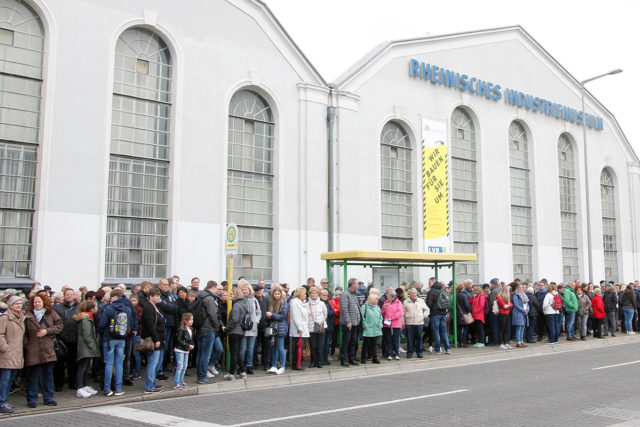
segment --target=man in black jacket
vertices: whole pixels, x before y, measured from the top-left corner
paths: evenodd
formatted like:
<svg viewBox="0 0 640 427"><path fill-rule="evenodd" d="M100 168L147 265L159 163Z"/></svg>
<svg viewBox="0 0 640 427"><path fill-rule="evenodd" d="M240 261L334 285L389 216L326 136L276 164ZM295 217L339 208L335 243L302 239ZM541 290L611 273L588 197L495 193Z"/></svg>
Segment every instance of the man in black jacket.
<svg viewBox="0 0 640 427"><path fill-rule="evenodd" d="M441 294L446 292L443 288L442 282L435 282L427 294L427 298L426 302L430 310L431 328L434 344L435 354L442 354L441 347L443 344L446 354L450 354L450 347L446 324L446 317L449 309L442 306L444 305L437 302L444 297L444 294L441 298ZM449 306L447 302L446 307Z"/></svg>
<svg viewBox="0 0 640 427"><path fill-rule="evenodd" d="M218 304L214 297L214 293L218 286L215 281L209 281L206 286L205 290L199 291L198 296L201 302L202 310L205 310L206 315L204 320L198 331L196 364L197 370L197 383L202 384L209 384L214 382L213 375L219 374L215 368L215 364L223 351L222 343L216 333L219 329L218 310Z"/></svg>
<svg viewBox="0 0 640 427"><path fill-rule="evenodd" d="M605 311L604 336L608 336L608 330L612 331L610 336L615 337L615 332L617 328L616 312L618 299L615 291L614 291L611 283L607 283L605 286L605 292L603 296L603 300Z"/></svg>
<svg viewBox="0 0 640 427"><path fill-rule="evenodd" d="M65 381L65 365L67 370L69 389L77 389L76 382L76 375L77 365L76 361L77 355L77 324L72 318L78 311L78 303L75 298L75 291L70 288L66 288L63 295L64 299L63 303L55 304L53 308L63 321L63 331L58 335L58 339L62 341L67 348L67 352L63 360L57 361L55 365L54 375L55 391L62 391Z"/></svg>
<svg viewBox="0 0 640 427"><path fill-rule="evenodd" d="M162 372L167 370L167 366L171 358L173 351L173 346L172 344L174 332L176 326L176 319L178 308L176 301L177 297L170 289L169 281L166 279L161 279L158 285L161 295L161 302L157 304L157 307L163 315L165 320L164 339L164 351L161 353L158 365L158 372L157 379L166 381L169 377Z"/></svg>

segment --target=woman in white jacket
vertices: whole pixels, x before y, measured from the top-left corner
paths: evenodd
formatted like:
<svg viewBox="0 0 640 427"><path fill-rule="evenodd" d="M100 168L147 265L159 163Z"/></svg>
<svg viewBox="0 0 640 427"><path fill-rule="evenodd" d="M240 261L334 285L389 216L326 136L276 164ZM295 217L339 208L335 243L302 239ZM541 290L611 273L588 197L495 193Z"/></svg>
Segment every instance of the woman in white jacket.
<svg viewBox="0 0 640 427"><path fill-rule="evenodd" d="M305 370L300 366L302 358L303 339L309 337L309 319L310 315L308 303L305 302L306 296L306 288L300 287L295 290L291 299L290 308L290 330L289 334L292 340L290 350L294 354L292 365L292 369L297 370Z"/></svg>
<svg viewBox="0 0 640 427"><path fill-rule="evenodd" d="M555 297L559 295L556 290L556 284L552 282L547 288L547 293L543 301L543 311L548 328L549 334L547 344L551 344L558 343L560 328L559 316L560 311L554 307L554 303Z"/></svg>
<svg viewBox="0 0 640 427"><path fill-rule="evenodd" d="M319 291L317 287L313 286L309 288L309 302L308 300L309 312L308 325L311 356L311 362L309 367L323 368L320 362L322 359L321 354L323 333L326 326L327 310L326 306L319 296Z"/></svg>

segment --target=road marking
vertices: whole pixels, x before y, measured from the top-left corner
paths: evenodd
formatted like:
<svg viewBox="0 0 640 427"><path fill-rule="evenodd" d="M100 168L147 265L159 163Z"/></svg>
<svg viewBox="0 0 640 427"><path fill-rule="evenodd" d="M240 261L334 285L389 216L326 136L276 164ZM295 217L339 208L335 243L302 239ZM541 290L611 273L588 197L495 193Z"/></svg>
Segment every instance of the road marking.
<svg viewBox="0 0 640 427"><path fill-rule="evenodd" d="M640 360L629 362L617 364L604 366L600 367L592 368L592 370L598 370L616 367L629 365L633 364L640 363Z"/></svg>
<svg viewBox="0 0 640 427"><path fill-rule="evenodd" d="M282 421L328 414L333 413L337 413L354 410L361 409L406 402L410 401L461 393L470 391L466 389L457 390L432 394L394 400L361 405L323 411L295 415L269 419L254 421L232 425L228 427L237 427L276 422Z"/></svg>
<svg viewBox="0 0 640 427"><path fill-rule="evenodd" d="M101 407L87 408L83 411L97 413L146 423L166 427L192 426L197 427L201 426L218 427L222 427L221 425L208 422L203 422L191 419L174 416L161 413L140 410L123 406L103 406Z"/></svg>

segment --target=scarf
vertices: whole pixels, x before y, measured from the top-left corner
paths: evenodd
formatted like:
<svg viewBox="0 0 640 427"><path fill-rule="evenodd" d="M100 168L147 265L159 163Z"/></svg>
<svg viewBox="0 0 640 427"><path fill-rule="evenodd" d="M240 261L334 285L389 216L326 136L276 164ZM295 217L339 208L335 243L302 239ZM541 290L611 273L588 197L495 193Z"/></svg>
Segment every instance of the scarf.
<svg viewBox="0 0 640 427"><path fill-rule="evenodd" d="M528 298L524 292L518 292L515 294L517 294L521 301L523 305L523 309L526 313L527 312L529 311L529 307Z"/></svg>
<svg viewBox="0 0 640 427"><path fill-rule="evenodd" d="M38 322L39 323L42 319L45 313L46 313L46 309L44 308L40 310L35 310L34 308L33 312Z"/></svg>
<svg viewBox="0 0 640 427"><path fill-rule="evenodd" d="M92 313L84 311L84 312L81 313L86 313L89 317L92 320L90 321L94 321L94 319Z"/></svg>

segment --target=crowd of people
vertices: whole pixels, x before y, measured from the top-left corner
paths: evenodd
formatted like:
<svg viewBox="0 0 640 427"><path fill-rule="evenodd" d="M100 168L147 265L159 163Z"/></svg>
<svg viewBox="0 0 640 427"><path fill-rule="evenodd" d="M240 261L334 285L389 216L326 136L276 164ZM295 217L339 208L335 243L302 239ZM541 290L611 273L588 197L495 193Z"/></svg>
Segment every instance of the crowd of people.
<svg viewBox="0 0 640 427"><path fill-rule="evenodd" d="M321 279L318 286L313 278L291 291L287 284L271 283L267 290L263 280L252 285L241 277L228 295L226 282L209 281L202 288L198 277L193 278L188 287L181 285L177 275L155 284L146 281L127 290L126 285L104 286L95 291L64 286L58 294L36 282L27 294L10 289L0 292L0 413L12 413L16 408L8 403L8 396L24 384L27 406L36 408L40 392L45 405L57 406L54 395L66 385L75 391L78 398L88 398L100 392L87 383L90 375L105 396L124 395L124 387L144 377L144 393L159 393L172 373L174 390L186 387L187 367L195 367L195 382L209 385L225 370L224 380L244 379L260 366L269 374L282 375L287 365L290 369L322 368L337 360L344 366L399 360L401 355L422 358L424 351L438 355L451 353L451 337L455 330L458 345L481 348L491 344L507 350L545 339L548 344L557 343L563 333L568 341L600 338L621 331L630 335L638 330L639 281L623 285L602 281L599 285L575 282L564 285L546 281L505 283L496 278L482 286L468 280L455 286L431 278L426 286L419 282L404 283L399 287L380 290L372 284L366 286L354 278L348 280L347 289L330 291L327 279ZM400 346L403 335L406 339L406 350ZM339 359L334 358L339 347Z"/></svg>

